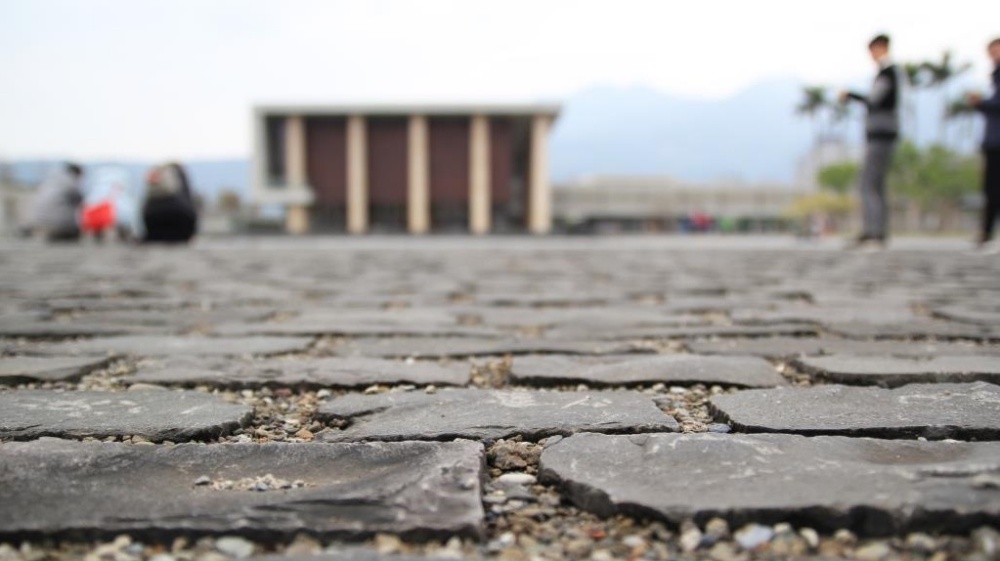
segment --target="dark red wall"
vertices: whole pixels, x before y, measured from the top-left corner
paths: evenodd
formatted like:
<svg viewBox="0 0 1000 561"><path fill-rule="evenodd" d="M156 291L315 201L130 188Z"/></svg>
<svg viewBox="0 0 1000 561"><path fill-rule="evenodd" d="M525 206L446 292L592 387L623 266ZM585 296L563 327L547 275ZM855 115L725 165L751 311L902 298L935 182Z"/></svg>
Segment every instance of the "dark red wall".
<svg viewBox="0 0 1000 561"><path fill-rule="evenodd" d="M408 120L404 118L368 118L367 123L367 140L368 160L367 165L369 184L369 202L373 205L405 205L407 201L408 159Z"/></svg>
<svg viewBox="0 0 1000 561"><path fill-rule="evenodd" d="M513 160L513 133L511 121L505 118L491 118L490 123L490 162L491 196L493 205L506 204L511 196L511 183Z"/></svg>
<svg viewBox="0 0 1000 561"><path fill-rule="evenodd" d="M468 117L438 117L429 119L430 184L431 204L442 203L448 204L467 203L469 199L469 144L470 122Z"/></svg>
<svg viewBox="0 0 1000 561"><path fill-rule="evenodd" d="M347 181L346 164L346 119L342 117L311 117L306 119L306 143L307 177L316 194L316 206L321 208L340 207L346 204Z"/></svg>

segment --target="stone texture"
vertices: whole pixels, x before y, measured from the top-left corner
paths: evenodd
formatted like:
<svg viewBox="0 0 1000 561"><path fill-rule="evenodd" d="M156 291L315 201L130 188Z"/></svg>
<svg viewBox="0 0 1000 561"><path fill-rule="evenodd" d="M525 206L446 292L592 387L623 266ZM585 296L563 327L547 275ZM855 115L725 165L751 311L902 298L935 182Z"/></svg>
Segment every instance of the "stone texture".
<svg viewBox="0 0 1000 561"><path fill-rule="evenodd" d="M324 439L330 441L386 440L442 440L456 438L467 438L488 441L520 435L532 441L551 435L563 435L583 431L606 432L660 432L676 430L678 426L675 420L658 409L649 397L631 391L573 392L462 389L450 389L430 394L422 392L400 392L369 395L346 395L322 404L317 414L330 418L345 419L351 423L343 431L322 434Z"/></svg>
<svg viewBox="0 0 1000 561"><path fill-rule="evenodd" d="M625 343L602 342L583 340L461 338L414 337L410 338L356 339L337 347L336 353L343 356L359 356L397 358L456 358L489 355L559 353L577 355L586 355L617 354L631 352L651 352L650 350L637 348Z"/></svg>
<svg viewBox="0 0 1000 561"><path fill-rule="evenodd" d="M867 357L836 355L825 357L809 357L796 360L794 365L802 371L814 374L833 382L848 384L870 384L892 387L915 383L984 381L994 383L1000 382L1000 356L940 356L927 359L912 359L888 357Z"/></svg>
<svg viewBox="0 0 1000 561"><path fill-rule="evenodd" d="M797 336L809 336L816 335L818 331L815 325L800 323L777 323L772 325L723 325L667 327L637 327L610 329L606 326L577 326L553 329L546 332L547 336L556 339L626 340L637 339L661 339L719 337L770 337L782 335Z"/></svg>
<svg viewBox="0 0 1000 561"><path fill-rule="evenodd" d="M36 352L47 354L151 356L192 355L215 356L268 355L303 351L313 339L304 337L217 337L143 336L123 336L50 344L39 347Z"/></svg>
<svg viewBox="0 0 1000 561"><path fill-rule="evenodd" d="M0 538L92 537L105 538L126 532L136 539L160 539L193 534L240 535L256 540L289 539L300 531L329 538L362 539L380 531L417 539L480 536L482 529L481 481L484 476L484 452L481 444L469 442L432 443L428 442L288 445L284 444L137 446L109 443L82 443L46 439L32 443L0 443ZM267 475L298 484L289 488L260 491L244 490L238 482ZM193 483L203 475L216 483L228 480L238 484L231 489Z"/></svg>
<svg viewBox="0 0 1000 561"><path fill-rule="evenodd" d="M8 357L0 359L0 384L14 384L44 381L75 381L90 372L107 365L109 360L102 358L58 357Z"/></svg>
<svg viewBox="0 0 1000 561"><path fill-rule="evenodd" d="M241 362L230 359L196 359L176 358L139 366L135 375L126 378L128 382L192 386L241 387L280 386L299 387L367 387L375 384L466 385L470 379L470 366L464 363L444 364L418 361L403 361L355 357L307 358L267 359Z"/></svg>
<svg viewBox="0 0 1000 561"><path fill-rule="evenodd" d="M894 389L832 385L803 388L781 388L770 390L747 390L739 393L712 397L710 405L717 415L738 431L885 437L890 438L908 438L921 436L931 439L953 438L964 439L995 439L1000 437L1000 386L978 382L971 384L913 384Z"/></svg>
<svg viewBox="0 0 1000 561"><path fill-rule="evenodd" d="M863 535L883 535L908 531L966 531L984 524L1000 523L1000 488L978 485L978 478L991 475L1000 463L1000 443L927 442L782 435L659 434L619 436L579 434L557 442L543 450L540 471L543 480L557 483L568 497L580 507L608 517L617 513L662 519L677 524L692 518L703 523L713 517L723 517L735 528L749 522L769 524L787 522L824 531L847 528Z"/></svg>
<svg viewBox="0 0 1000 561"><path fill-rule="evenodd" d="M594 385L624 385L662 382L667 384L682 385L700 384L751 387L772 387L785 384L784 378L765 360L755 357L711 357L677 354L673 355L594 357L532 356L515 358L511 370L511 378L518 383L552 384L583 383Z"/></svg>
<svg viewBox="0 0 1000 561"><path fill-rule="evenodd" d="M992 347L963 342L921 341L862 341L846 339L797 337L771 337L755 339L737 339L692 341L685 344L691 353L730 355L748 355L787 359L802 356L841 354L871 356L926 357L945 355L988 354L1000 357L1000 347Z"/></svg>
<svg viewBox="0 0 1000 561"><path fill-rule="evenodd" d="M248 422L252 414L250 407L226 402L217 396L195 391L177 391L167 394L161 391L115 392L82 391L64 392L40 390L22 390L0 393L0 440L25 440L48 436L75 438L139 435L153 441L169 440L174 442L223 435Z"/></svg>

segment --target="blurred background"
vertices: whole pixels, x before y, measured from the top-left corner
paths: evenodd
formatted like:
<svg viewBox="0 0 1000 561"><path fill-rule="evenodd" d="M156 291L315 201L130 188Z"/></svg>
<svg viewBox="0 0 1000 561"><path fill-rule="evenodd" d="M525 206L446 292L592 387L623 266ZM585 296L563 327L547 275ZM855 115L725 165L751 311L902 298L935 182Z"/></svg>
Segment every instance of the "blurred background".
<svg viewBox="0 0 1000 561"><path fill-rule="evenodd" d="M66 160L82 163L91 193L122 183L126 206L141 198L146 169L168 160L184 163L203 216L202 233L278 232L413 231L414 218L393 215L393 193L412 202L412 161L371 145L377 119L405 119L412 135L413 116L429 118L430 199L423 231L483 232L544 232L841 231L851 227L851 187L862 145L861 112L841 109L833 101L841 88L867 89L874 71L866 46L873 34L885 32L893 37L893 57L912 71L904 113L906 137L891 180L896 229L941 233L971 233L978 204L978 119L958 102L966 91L987 91L990 68L984 45L1000 32L1000 5L979 0L810 3L772 0L699 3L554 1L177 1L157 3L110 0L5 0L0 6L0 184L3 191L2 229L15 232L28 197L50 169ZM469 145L436 149L447 128L439 113L474 130L473 117L489 113L490 132L512 127L506 175L493 168L493 210L476 225L474 199L460 193L438 209L437 179L470 172ZM321 165L308 143L341 126L331 120L367 113L367 180L411 183L386 187L384 204L372 199L362 229L352 228L346 206L350 172ZM541 130L516 120L512 110L549 119ZM402 172L379 179L382 168L401 167ZM305 196L272 196L301 188ZM337 176L324 187L321 174Z"/></svg>

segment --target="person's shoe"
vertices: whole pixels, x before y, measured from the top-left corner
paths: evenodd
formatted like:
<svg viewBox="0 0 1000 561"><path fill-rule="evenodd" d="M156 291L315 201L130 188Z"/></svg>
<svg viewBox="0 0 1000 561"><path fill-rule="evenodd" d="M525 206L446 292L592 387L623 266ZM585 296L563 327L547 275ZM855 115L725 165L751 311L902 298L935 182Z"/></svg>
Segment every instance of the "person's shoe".
<svg viewBox="0 0 1000 561"><path fill-rule="evenodd" d="M974 243L972 251L973 254L982 255L991 255L1000 254L1000 244L993 242L988 238L980 237Z"/></svg>
<svg viewBox="0 0 1000 561"><path fill-rule="evenodd" d="M844 249L849 251L853 251L863 249L866 245L870 238L866 235L862 235L852 240L846 245Z"/></svg>
<svg viewBox="0 0 1000 561"><path fill-rule="evenodd" d="M845 249L853 251L875 252L885 250L887 246L887 240L883 237L862 235L847 245Z"/></svg>

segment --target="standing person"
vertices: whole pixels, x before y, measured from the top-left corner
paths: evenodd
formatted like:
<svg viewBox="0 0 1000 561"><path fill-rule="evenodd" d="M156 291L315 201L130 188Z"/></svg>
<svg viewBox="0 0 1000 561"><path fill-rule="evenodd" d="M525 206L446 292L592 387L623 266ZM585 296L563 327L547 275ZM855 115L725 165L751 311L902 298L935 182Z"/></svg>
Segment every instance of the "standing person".
<svg viewBox="0 0 1000 561"><path fill-rule="evenodd" d="M142 212L145 229L144 242L185 243L191 240L197 230L197 214L193 195L185 171L178 163L170 163L154 168L149 174L147 182L146 197Z"/></svg>
<svg viewBox="0 0 1000 561"><path fill-rule="evenodd" d="M991 97L985 99L979 94L970 94L967 99L973 107L984 114L986 123L982 145L984 160L983 189L985 198L980 236L976 243L978 248L985 249L993 237L994 224L998 213L1000 213L1000 37L989 42L987 49L994 66L992 77L993 92Z"/></svg>
<svg viewBox="0 0 1000 561"><path fill-rule="evenodd" d="M63 167L51 173L39 187L33 203L33 214L32 227L51 241L76 241L80 239L79 212L83 198L81 186L82 168L75 163L66 163Z"/></svg>
<svg viewBox="0 0 1000 561"><path fill-rule="evenodd" d="M899 132L899 114L901 82L897 67L890 58L890 38L885 35L878 35L869 42L869 52L878 69L871 91L867 96L853 92L841 92L840 97L841 102L852 100L863 103L868 111L865 122L866 148L864 161L860 176L860 194L862 205L863 228L860 235L850 247L859 249L869 243L880 248L885 246L888 236L888 207L886 187L886 179L893 157Z"/></svg>

